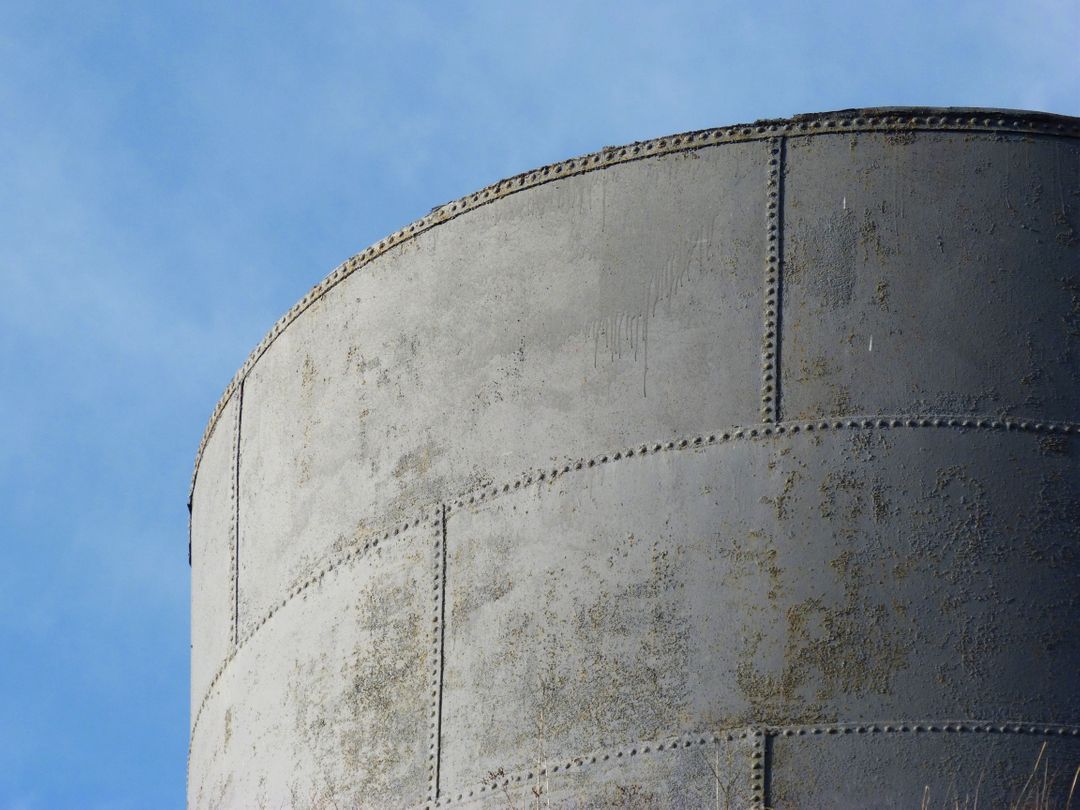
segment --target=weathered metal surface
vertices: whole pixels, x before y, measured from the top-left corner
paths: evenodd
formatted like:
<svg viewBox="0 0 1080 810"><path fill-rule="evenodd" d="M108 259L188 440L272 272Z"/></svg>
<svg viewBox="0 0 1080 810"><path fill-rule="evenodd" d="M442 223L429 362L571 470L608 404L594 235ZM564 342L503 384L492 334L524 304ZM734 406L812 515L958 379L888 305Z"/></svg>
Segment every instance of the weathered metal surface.
<svg viewBox="0 0 1080 810"><path fill-rule="evenodd" d="M431 634L430 585L436 528L424 523L386 542L338 559L292 598L284 598L259 621L258 631L243 640L218 677L201 711L193 739L189 779L189 803L199 807L381 807L421 803L426 799L429 783Z"/></svg>
<svg viewBox="0 0 1080 810"><path fill-rule="evenodd" d="M965 413L1039 419L1075 419L1080 412L1080 287L1076 275L1080 238L1080 141L1052 140L1033 143L1023 136L907 132L836 135L792 139L787 148L784 219L782 413L786 419L869 413Z"/></svg>
<svg viewBox="0 0 1080 810"><path fill-rule="evenodd" d="M583 751L674 734L759 723L772 726L888 718L1050 718L1080 715L1075 673L1080 672L1080 600L1074 576L1080 437L1068 436L1064 450L1047 455L1037 435L931 428L839 429L727 442L612 461L452 512L447 523L448 562L442 739L444 780L450 789L499 767L520 771L540 751ZM999 473L1006 467L1030 489Z"/></svg>
<svg viewBox="0 0 1080 810"><path fill-rule="evenodd" d="M770 736L767 746L770 778L768 805L801 810L848 807L871 808L905 807L948 808L1065 808L1080 756L1080 738L1061 734L1061 729L1016 726L908 722L870 726L812 727L789 729Z"/></svg>
<svg viewBox="0 0 1080 810"><path fill-rule="evenodd" d="M1080 244L1080 121L1060 117L986 111L903 110L828 114L664 138L546 167L448 205L339 268L274 327L232 384L202 446L193 495L193 715L190 806L726 807L917 806L928 787L932 807L970 794L973 774L987 806L1011 799L1044 740L1055 772L1075 767L1080 736L1080 570Z"/></svg>

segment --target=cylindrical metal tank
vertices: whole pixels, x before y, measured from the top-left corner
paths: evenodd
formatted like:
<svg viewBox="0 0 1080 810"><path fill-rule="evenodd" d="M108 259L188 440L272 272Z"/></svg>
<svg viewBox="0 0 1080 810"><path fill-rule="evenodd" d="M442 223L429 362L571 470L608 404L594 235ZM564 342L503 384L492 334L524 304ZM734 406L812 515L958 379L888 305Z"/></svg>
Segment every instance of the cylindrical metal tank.
<svg viewBox="0 0 1080 810"><path fill-rule="evenodd" d="M817 114L672 136L599 152L516 176L441 208L344 263L291 309L248 358L216 408L199 451L191 497L192 641L190 807L648 807L761 808L1001 806L1063 803L1080 756L1080 119L1033 113L962 109L880 109Z"/></svg>

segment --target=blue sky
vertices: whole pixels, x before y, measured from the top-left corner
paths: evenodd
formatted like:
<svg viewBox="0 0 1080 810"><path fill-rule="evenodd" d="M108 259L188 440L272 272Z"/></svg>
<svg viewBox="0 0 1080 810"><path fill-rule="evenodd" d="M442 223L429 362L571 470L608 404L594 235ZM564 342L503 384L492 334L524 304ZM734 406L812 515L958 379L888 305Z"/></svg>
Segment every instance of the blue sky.
<svg viewBox="0 0 1080 810"><path fill-rule="evenodd" d="M442 203L513 173L604 146L680 131L811 111L871 105L979 105L1080 113L1080 0L810 3L562 2L347 3L59 2L0 2L0 566L0 808L179 808L184 800L188 713L189 587L185 506L194 453L211 409L235 370L280 314L342 260Z"/></svg>

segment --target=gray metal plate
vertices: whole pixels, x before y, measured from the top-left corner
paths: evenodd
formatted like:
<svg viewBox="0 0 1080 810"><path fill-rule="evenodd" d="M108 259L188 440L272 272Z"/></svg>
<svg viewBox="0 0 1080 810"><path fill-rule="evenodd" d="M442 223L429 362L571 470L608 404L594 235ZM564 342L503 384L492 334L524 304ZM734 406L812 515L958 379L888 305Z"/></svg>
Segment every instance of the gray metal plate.
<svg viewBox="0 0 1080 810"><path fill-rule="evenodd" d="M1080 415L1080 145L1075 140L973 133L860 133L792 138L787 142L784 185L784 261L782 287L781 406L783 418L889 413L956 413L1067 420Z"/></svg>
<svg viewBox="0 0 1080 810"><path fill-rule="evenodd" d="M776 736L769 740L767 805L778 810L816 810L820 808L924 808L928 810L945 810L985 808L1065 808L1070 786L1080 764L1080 738L1068 736L972 730L945 732L940 723L932 733L924 723L914 732L915 724L905 724L906 731L856 733L855 729L812 732L797 736Z"/></svg>

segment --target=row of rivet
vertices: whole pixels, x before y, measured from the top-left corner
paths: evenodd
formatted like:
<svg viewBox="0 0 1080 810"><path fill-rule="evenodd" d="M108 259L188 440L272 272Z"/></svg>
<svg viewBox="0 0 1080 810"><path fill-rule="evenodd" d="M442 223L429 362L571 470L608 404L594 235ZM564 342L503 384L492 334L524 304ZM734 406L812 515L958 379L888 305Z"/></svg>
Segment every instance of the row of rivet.
<svg viewBox="0 0 1080 810"><path fill-rule="evenodd" d="M825 725L768 727L766 733L773 737L864 734L877 733L974 733L1074 737L1080 737L1080 726L1053 724L1001 723L979 722L922 722L909 722L856 724L831 724Z"/></svg>
<svg viewBox="0 0 1080 810"><path fill-rule="evenodd" d="M751 805L754 810L764 810L766 803L765 789L766 779L766 734L760 729L755 729L749 733L752 745L750 756L750 783Z"/></svg>
<svg viewBox="0 0 1080 810"><path fill-rule="evenodd" d="M445 507L440 505L432 525L435 531L433 576L434 605L432 623L432 645L430 731L428 762L428 800L433 801L438 800L439 790L441 739L442 688L443 666L445 585L446 562Z"/></svg>
<svg viewBox="0 0 1080 810"><path fill-rule="evenodd" d="M361 546L357 546L329 560L317 571L303 581L291 588L285 596L276 602L248 632L243 638L239 638L233 649L222 661L209 683L193 719L189 747L194 738L202 713L212 694L215 687L233 660L258 631L279 611L294 599L304 595L309 588L322 582L326 575L364 556L370 551L377 549L381 541L386 541L417 527L429 520L430 510L410 520L395 524L390 528L375 533Z"/></svg>
<svg viewBox="0 0 1080 810"><path fill-rule="evenodd" d="M776 138L787 135L820 134L861 130L987 130L1075 137L1080 135L1080 126L1055 119L1041 120L1026 116L944 114L930 115L885 114L881 115L835 115L803 120L782 120L698 131L627 145L572 159L511 177L452 203L444 205L341 264L283 315L251 353L225 390L211 416L196 454L192 485L210 432L240 381L248 375L256 362L283 330L309 306L348 276L391 248L463 213L507 195L563 177L580 174L623 162L724 143Z"/></svg>
<svg viewBox="0 0 1080 810"><path fill-rule="evenodd" d="M766 179L766 257L764 303L764 324L762 354L762 384L760 418L765 424L779 421L778 400L778 388L779 374L778 365L780 285L781 273L780 247L781 239L781 195L782 167L784 143L782 137L768 140L768 153Z"/></svg>
<svg viewBox="0 0 1080 810"><path fill-rule="evenodd" d="M540 768L503 776L460 790L455 794L421 804L422 808L443 807L478 796L529 783L539 777L545 777L585 768L591 765L627 760L646 755L748 739L761 732L734 729L705 735L687 735L668 738L660 742L644 742L617 749L607 749L553 763Z"/></svg>
<svg viewBox="0 0 1080 810"><path fill-rule="evenodd" d="M676 450L693 449L744 439L753 439L792 434L865 429L914 428L941 428L980 429L1057 434L1080 434L1080 424L1067 422L1049 422L1023 421L985 417L939 416L932 417L890 416L766 423L751 427L733 428L724 432L659 443L645 444L573 462L527 474L500 485L489 485L473 490L450 502L453 508L469 507L529 486L551 481L568 474L601 466L615 461Z"/></svg>
<svg viewBox="0 0 1080 810"><path fill-rule="evenodd" d="M766 774L766 741L770 737L813 736L819 735L918 732L1010 734L1069 737L1080 737L1080 726L1048 724L1008 724L958 721L932 722L908 722L859 724L835 724L804 726L773 726L725 730L705 735L686 735L669 738L659 743L646 742L616 749L604 750L571 758L542 768L506 775L499 779L486 781L458 791L452 795L422 804L422 808L443 807L478 796L529 783L536 778L581 769L594 765L627 760L640 756L742 740L750 741L751 795L755 806L764 807Z"/></svg>

